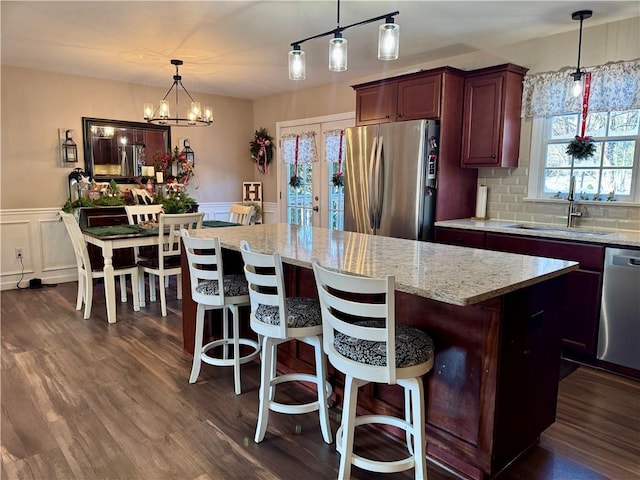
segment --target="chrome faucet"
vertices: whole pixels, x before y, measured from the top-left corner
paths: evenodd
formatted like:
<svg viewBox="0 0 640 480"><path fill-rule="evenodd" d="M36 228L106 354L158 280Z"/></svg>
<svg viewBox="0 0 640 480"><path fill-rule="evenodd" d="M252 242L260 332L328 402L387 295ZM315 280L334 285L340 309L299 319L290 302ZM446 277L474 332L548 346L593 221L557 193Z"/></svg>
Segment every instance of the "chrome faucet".
<svg viewBox="0 0 640 480"><path fill-rule="evenodd" d="M569 205L567 217L567 228L572 228L573 218L581 217L583 212L578 211L574 203L575 180L575 176L571 176L568 197Z"/></svg>

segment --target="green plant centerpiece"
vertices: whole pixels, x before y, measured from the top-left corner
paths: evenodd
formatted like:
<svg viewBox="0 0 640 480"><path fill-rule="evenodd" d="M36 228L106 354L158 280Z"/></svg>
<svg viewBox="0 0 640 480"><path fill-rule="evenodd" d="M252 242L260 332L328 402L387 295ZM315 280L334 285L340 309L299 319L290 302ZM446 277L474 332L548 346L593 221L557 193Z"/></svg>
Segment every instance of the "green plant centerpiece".
<svg viewBox="0 0 640 480"><path fill-rule="evenodd" d="M183 190L179 193L171 193L165 196L161 194L157 195L156 202L162 205L164 213L169 214L175 214L192 212L194 208L197 204L196 200L191 197Z"/></svg>

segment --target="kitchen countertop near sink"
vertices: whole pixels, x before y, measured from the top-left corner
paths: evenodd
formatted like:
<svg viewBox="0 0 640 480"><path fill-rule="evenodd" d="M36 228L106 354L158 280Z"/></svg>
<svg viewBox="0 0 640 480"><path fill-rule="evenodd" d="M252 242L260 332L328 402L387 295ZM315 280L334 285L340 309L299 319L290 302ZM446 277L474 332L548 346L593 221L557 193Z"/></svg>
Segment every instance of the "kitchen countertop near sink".
<svg viewBox="0 0 640 480"><path fill-rule="evenodd" d="M640 247L640 231L615 230L574 227L568 229L561 225L543 224L539 223L498 220L482 220L460 219L455 220L440 221L435 223L435 227L455 228L488 232L494 232L563 240L570 240L605 245L618 245Z"/></svg>

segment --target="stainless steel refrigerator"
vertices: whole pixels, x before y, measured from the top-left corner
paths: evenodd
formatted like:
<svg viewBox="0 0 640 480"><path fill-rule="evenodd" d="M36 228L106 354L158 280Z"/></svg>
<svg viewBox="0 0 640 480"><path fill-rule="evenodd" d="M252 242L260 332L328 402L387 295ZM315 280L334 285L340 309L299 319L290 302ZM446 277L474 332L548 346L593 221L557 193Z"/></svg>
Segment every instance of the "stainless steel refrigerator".
<svg viewBox="0 0 640 480"><path fill-rule="evenodd" d="M433 225L435 218L436 184L439 128L438 122L431 120L411 121L350 128L345 130L346 136L344 229L348 231L419 240L431 240L433 235Z"/></svg>

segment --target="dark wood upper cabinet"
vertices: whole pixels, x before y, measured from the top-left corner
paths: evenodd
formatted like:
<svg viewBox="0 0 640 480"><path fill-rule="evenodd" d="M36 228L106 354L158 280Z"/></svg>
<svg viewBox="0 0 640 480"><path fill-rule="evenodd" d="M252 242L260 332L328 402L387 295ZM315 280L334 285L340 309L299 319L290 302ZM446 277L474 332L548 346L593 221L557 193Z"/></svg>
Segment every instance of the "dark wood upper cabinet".
<svg viewBox="0 0 640 480"><path fill-rule="evenodd" d="M356 90L356 125L367 125L387 123L395 121L397 98L397 82L369 86Z"/></svg>
<svg viewBox="0 0 640 480"><path fill-rule="evenodd" d="M465 78L463 128L462 167L517 167L518 163L521 121L520 115L522 98L522 79L528 69L509 64L468 72Z"/></svg>
<svg viewBox="0 0 640 480"><path fill-rule="evenodd" d="M448 76L462 76L465 72L449 67L443 67L437 69L400 76L353 86L356 91L356 126L425 119L440 119L442 112L442 105L445 100L454 102L454 99L443 99L444 85L447 81Z"/></svg>

